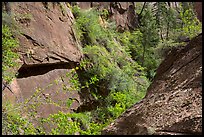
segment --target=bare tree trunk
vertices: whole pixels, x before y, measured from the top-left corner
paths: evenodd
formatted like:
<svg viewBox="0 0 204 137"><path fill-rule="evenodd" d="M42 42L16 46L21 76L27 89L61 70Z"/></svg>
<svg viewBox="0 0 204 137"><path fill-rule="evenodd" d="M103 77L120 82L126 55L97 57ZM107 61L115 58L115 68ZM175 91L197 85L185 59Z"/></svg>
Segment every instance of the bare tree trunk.
<svg viewBox="0 0 204 137"><path fill-rule="evenodd" d="M11 15L11 7L10 2L3 2L3 3L5 7L6 13L10 15Z"/></svg>
<svg viewBox="0 0 204 137"><path fill-rule="evenodd" d="M170 9L171 7L171 2L167 2L167 3L169 7Z"/></svg>
<svg viewBox="0 0 204 137"><path fill-rule="evenodd" d="M138 23L140 27L141 25L141 20L142 16L141 15L145 7L146 3L145 1L144 3L141 11L138 15Z"/></svg>
<svg viewBox="0 0 204 137"><path fill-rule="evenodd" d="M175 2L175 7L176 11L180 14L179 7L178 9L177 3L179 2Z"/></svg>
<svg viewBox="0 0 204 137"><path fill-rule="evenodd" d="M195 10L196 12L197 17L201 23L202 21L202 2L195 2L194 8L194 12Z"/></svg>
<svg viewBox="0 0 204 137"><path fill-rule="evenodd" d="M160 28L160 36L162 41L163 41L162 28Z"/></svg>
<svg viewBox="0 0 204 137"><path fill-rule="evenodd" d="M142 16L141 15L145 7L146 3L145 1L142 8L142 9L138 16Z"/></svg>
<svg viewBox="0 0 204 137"><path fill-rule="evenodd" d="M142 62L142 67L144 64L144 59L146 48L145 44L143 45L143 49Z"/></svg>
<svg viewBox="0 0 204 137"><path fill-rule="evenodd" d="M166 40L170 39L169 38L169 21L167 24L167 29L166 36Z"/></svg>

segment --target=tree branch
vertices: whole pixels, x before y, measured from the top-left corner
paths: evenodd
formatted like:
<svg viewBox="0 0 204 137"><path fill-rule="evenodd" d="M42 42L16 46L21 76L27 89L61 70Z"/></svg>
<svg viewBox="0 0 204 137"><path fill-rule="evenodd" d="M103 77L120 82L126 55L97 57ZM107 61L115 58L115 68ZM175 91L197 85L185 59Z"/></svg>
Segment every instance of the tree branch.
<svg viewBox="0 0 204 137"><path fill-rule="evenodd" d="M141 15L145 7L146 3L145 1L142 8L142 9L138 16L142 16Z"/></svg>

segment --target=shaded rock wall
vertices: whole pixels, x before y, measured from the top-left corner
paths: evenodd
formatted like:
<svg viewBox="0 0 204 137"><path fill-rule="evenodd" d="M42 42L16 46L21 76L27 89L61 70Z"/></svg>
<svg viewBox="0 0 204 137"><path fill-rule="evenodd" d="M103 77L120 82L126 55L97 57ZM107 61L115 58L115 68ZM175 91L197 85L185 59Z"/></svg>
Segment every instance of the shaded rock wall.
<svg viewBox="0 0 204 137"><path fill-rule="evenodd" d="M133 106L125 112L117 119L111 124L103 130L103 134L107 134L128 135L132 134L137 135L148 135L152 134L157 135L168 134L172 135L187 134L202 134L202 35L200 35L193 39L192 39L188 45L184 47L175 48L166 58L161 64L157 70L157 73L151 85L148 89L147 94L143 100Z"/></svg>

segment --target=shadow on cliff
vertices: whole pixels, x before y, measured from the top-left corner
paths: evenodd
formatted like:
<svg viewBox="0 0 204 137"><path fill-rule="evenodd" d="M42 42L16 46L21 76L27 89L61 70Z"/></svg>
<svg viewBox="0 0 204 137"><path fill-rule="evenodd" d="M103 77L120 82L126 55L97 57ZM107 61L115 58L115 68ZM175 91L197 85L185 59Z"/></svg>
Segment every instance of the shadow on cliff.
<svg viewBox="0 0 204 137"><path fill-rule="evenodd" d="M23 65L18 71L17 79L18 78L24 78L32 76L42 75L46 73L55 69L70 69L74 68L77 64L76 62L68 62L70 63L60 62L62 63L49 64L45 64L35 65L29 66Z"/></svg>
<svg viewBox="0 0 204 137"><path fill-rule="evenodd" d="M47 73L56 69L72 69L78 67L79 67L79 63L73 62L66 63L64 62L60 62L62 63L48 64L33 65L27 66L29 65L23 65L18 71L17 79L23 78L27 78L33 76L43 75ZM89 111L96 109L97 107L102 105L101 103L102 101L94 99L91 93L90 89L94 89L93 85L90 85L90 88L82 88L78 93L80 97L80 99L83 102L76 111L76 112L80 112ZM101 85L97 87L97 91L99 91L98 95L99 94L105 97L107 96L109 92L106 90L104 89L108 89L104 87L106 87L106 82L102 81L101 81L96 85ZM80 85L85 85L85 83L89 78L90 77L86 77L85 72L86 74L85 70L78 70L76 71L79 79Z"/></svg>

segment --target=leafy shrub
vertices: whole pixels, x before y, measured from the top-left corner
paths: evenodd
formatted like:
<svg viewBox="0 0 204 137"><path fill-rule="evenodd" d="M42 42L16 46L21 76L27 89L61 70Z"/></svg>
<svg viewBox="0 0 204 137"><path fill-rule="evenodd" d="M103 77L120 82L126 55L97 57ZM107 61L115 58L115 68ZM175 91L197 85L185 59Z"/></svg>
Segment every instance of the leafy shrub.
<svg viewBox="0 0 204 137"><path fill-rule="evenodd" d="M67 113L59 112L56 114L49 115L49 117L42 120L42 121L47 123L48 121L51 125L56 127L54 129L53 127L50 134L57 135L78 135L76 134L85 135L98 135L104 126L102 124L98 124L94 122L91 121L91 117L90 113Z"/></svg>
<svg viewBox="0 0 204 137"><path fill-rule="evenodd" d="M26 118L23 118L19 111L16 108L20 107L15 105L13 105L9 102L7 102L4 106L3 104L2 119L2 134L11 135L19 134L22 135L41 134L45 134L44 133L40 128L38 130L38 127L34 127L34 126L30 120Z"/></svg>
<svg viewBox="0 0 204 137"><path fill-rule="evenodd" d="M97 12L93 9L89 11L83 11L83 13L78 10L80 9L76 6L75 5L72 9L72 11L76 17L75 27L78 37L82 43L84 45L88 44L88 45L92 43L94 44L95 43L96 45L97 40L99 40L105 36L106 35L103 30L102 32L102 28L99 24L99 13Z"/></svg>
<svg viewBox="0 0 204 137"><path fill-rule="evenodd" d="M196 17L194 11L193 13L193 9L189 9L184 12L180 12L180 16L183 23L183 26L181 27L179 27L173 30L174 33L171 35L175 35L171 37L174 37L185 36L192 38L196 36L200 33L202 32L202 25Z"/></svg>
<svg viewBox="0 0 204 137"><path fill-rule="evenodd" d="M109 13L108 10L104 9L103 9L101 13L101 15L103 19L108 20Z"/></svg>
<svg viewBox="0 0 204 137"><path fill-rule="evenodd" d="M76 29L80 35L83 45L83 52L86 56L80 64L82 70L81 74L84 79L83 80L82 87L86 85L86 83L90 83L89 80L94 77L96 77L98 81L93 85L88 87L95 99L102 103L97 109L91 111L93 121L95 121L99 123L106 124L120 115L126 109L144 97L146 89L148 85L148 79L139 78L144 80L141 84L137 78L136 79L136 74L140 76L145 76L144 70L145 68L141 67L136 61L136 59L132 61L132 58L137 58L137 54L134 54L134 52L139 52L136 50L143 47L141 46L134 46L140 44L142 40L141 38L142 34L138 31L133 32L133 34L129 32L125 32L124 34L117 33L113 30L102 28L98 22L98 14L96 11L92 10L80 12L77 7L74 12L77 12L76 21L75 25ZM101 96L100 90L105 90L107 96ZM85 43L83 43L83 39L87 39ZM86 33L86 36L80 34L84 33ZM103 87L106 89L99 89Z"/></svg>

